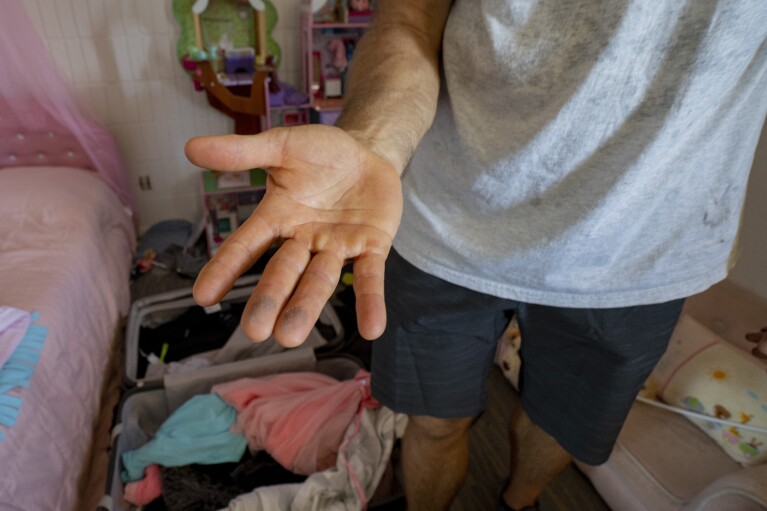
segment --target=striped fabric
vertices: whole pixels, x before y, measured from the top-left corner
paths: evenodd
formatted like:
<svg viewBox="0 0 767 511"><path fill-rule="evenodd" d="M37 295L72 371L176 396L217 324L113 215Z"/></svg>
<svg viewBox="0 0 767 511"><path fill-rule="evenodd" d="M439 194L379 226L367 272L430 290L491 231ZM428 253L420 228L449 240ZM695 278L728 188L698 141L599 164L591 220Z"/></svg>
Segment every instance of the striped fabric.
<svg viewBox="0 0 767 511"><path fill-rule="evenodd" d="M5 432L14 426L22 405L23 397L21 390L28 387L40 357L48 332L48 328L34 323L39 319L39 312L29 313L8 307L1 307L0 312L0 317L7 318L11 317L15 320L9 323L9 328L0 331L0 341L4 347L14 346L0 368L0 442L5 438Z"/></svg>

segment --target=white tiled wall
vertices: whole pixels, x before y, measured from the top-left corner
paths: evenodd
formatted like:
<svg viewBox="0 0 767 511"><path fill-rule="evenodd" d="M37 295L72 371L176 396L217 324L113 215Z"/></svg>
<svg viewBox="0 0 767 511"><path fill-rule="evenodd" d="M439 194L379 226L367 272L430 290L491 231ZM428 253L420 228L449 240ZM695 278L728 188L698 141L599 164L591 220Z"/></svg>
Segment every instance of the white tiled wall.
<svg viewBox="0 0 767 511"><path fill-rule="evenodd" d="M209 106L203 93L196 92L176 59L176 43L178 27L171 11L171 0L22 0L50 53L84 105L107 126L117 139L139 202L142 230L161 220L175 218L195 220L200 213L198 187L199 170L187 161L183 153L184 143L192 136L230 133L233 129L233 121ZM300 84L299 35L300 0L272 0L279 13L279 21L273 35L282 50L283 60L279 78L296 86ZM152 189L144 192L138 188L138 176L151 176Z"/></svg>

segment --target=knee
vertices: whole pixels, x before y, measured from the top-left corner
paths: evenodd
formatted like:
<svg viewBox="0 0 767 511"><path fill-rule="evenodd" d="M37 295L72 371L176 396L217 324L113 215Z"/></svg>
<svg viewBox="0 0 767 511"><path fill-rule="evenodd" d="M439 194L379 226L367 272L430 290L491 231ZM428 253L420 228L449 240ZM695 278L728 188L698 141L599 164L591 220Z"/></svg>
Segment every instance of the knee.
<svg viewBox="0 0 767 511"><path fill-rule="evenodd" d="M439 443L444 442L453 442L465 437L468 433L474 418L445 419L427 416L410 416L407 428L407 434L416 436L420 439L426 441Z"/></svg>

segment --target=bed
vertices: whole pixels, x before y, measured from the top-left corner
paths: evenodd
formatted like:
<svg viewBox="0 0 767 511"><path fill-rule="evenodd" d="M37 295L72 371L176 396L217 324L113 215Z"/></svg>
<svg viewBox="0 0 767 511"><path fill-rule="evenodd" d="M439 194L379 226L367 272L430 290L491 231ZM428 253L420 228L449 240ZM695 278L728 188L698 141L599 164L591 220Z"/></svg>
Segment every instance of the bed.
<svg viewBox="0 0 767 511"><path fill-rule="evenodd" d="M0 442L0 463L3 476L0 480L0 509L46 510L70 509L76 499L76 484L85 464L93 424L98 412L100 391L112 340L129 302L127 282L132 249L133 231L131 220L115 195L94 172L75 168L37 167L16 167L0 169L0 283L0 304L39 314L35 323L48 330L28 388L18 388L8 392L21 398L18 415L12 427L0 425L4 437Z"/></svg>
<svg viewBox="0 0 767 511"><path fill-rule="evenodd" d="M0 310L28 316L14 342L13 329L0 327L0 353L7 347L0 363L0 510L72 510L83 506L95 441L94 426L107 420L111 410L103 409L103 390L112 380L107 370L115 365L109 354L118 344L120 327L129 305L129 273L135 247L135 218L130 189L115 143L107 131L80 110L51 62L19 0L6 1L0 19L0 111ZM36 62L32 70L27 63Z"/></svg>

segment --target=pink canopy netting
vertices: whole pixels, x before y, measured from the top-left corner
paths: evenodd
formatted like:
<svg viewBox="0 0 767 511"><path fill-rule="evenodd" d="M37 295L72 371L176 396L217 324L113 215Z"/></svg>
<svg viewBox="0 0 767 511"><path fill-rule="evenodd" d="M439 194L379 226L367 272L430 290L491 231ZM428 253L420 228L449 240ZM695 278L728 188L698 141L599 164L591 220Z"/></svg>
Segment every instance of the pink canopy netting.
<svg viewBox="0 0 767 511"><path fill-rule="evenodd" d="M3 0L0 18L0 167L37 166L60 166L84 168L97 171L117 194L122 202L136 212L134 198L115 141L102 125L84 114L47 52L27 14L21 0Z"/></svg>

